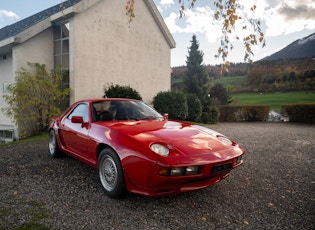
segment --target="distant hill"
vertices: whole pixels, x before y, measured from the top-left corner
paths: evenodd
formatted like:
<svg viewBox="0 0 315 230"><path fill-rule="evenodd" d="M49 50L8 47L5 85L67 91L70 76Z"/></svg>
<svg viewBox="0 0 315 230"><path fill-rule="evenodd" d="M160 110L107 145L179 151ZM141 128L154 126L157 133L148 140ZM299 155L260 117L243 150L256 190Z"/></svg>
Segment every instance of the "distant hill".
<svg viewBox="0 0 315 230"><path fill-rule="evenodd" d="M267 61L265 60L270 61L282 59L293 59L304 58L315 57L315 33L301 39L295 41L279 51L261 60Z"/></svg>

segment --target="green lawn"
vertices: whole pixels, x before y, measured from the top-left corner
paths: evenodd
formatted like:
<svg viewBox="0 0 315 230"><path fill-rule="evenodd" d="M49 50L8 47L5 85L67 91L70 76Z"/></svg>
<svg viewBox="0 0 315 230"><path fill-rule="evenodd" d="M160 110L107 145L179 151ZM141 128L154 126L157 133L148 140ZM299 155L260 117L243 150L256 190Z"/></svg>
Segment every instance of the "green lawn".
<svg viewBox="0 0 315 230"><path fill-rule="evenodd" d="M35 136L28 137L24 139L21 139L17 141L5 143L0 143L0 145L10 145L20 143L26 143L39 140L47 140L48 142L49 135L48 137L48 133L49 132L45 133Z"/></svg>
<svg viewBox="0 0 315 230"><path fill-rule="evenodd" d="M305 92L305 91L301 92L297 92L277 93L255 94L232 94L233 104L238 105L269 105L271 109L280 111L282 103L283 104L305 104L310 103L315 104L315 93L310 91Z"/></svg>

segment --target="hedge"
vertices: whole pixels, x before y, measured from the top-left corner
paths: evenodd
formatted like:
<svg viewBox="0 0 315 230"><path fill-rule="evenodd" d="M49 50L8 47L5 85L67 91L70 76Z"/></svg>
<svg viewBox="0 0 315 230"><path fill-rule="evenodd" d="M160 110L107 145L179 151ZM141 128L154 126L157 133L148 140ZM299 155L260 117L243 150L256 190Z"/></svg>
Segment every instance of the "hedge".
<svg viewBox="0 0 315 230"><path fill-rule="evenodd" d="M311 123L315 123L315 104L289 104L291 105L286 104L281 106L281 112L285 114L289 117L289 121L292 122L300 122Z"/></svg>
<svg viewBox="0 0 315 230"><path fill-rule="evenodd" d="M219 118L219 122L226 122L247 121L266 121L268 117L270 109L270 105L256 105L252 106L252 105L245 106L241 106L221 105L223 106L218 106L220 113Z"/></svg>

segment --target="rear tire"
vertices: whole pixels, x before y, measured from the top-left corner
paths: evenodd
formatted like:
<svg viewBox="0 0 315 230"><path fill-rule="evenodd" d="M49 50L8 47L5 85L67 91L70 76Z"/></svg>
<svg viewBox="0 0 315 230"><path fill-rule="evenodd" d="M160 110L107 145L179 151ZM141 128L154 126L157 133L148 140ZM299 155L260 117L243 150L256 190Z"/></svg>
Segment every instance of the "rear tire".
<svg viewBox="0 0 315 230"><path fill-rule="evenodd" d="M56 137L55 131L52 128L49 133L49 154L52 158L56 158L61 156L62 155L61 151L58 146L58 143Z"/></svg>
<svg viewBox="0 0 315 230"><path fill-rule="evenodd" d="M120 160L116 153L111 149L107 148L100 153L98 160L98 170L100 181L103 187L105 194L111 197L116 198L121 197L125 189L124 186L124 181L123 172Z"/></svg>

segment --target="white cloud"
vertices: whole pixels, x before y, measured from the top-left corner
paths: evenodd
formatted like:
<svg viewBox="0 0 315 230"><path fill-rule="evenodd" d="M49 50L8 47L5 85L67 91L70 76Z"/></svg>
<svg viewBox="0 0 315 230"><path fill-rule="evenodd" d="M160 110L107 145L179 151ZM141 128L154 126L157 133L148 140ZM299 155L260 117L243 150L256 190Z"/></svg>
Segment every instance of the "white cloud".
<svg viewBox="0 0 315 230"><path fill-rule="evenodd" d="M164 10L167 10L171 8L173 4L174 5L175 4L173 0L161 0L159 1L155 0L155 2L159 11L162 12L164 12Z"/></svg>
<svg viewBox="0 0 315 230"><path fill-rule="evenodd" d="M0 18L5 17L12 19L19 19L19 16L13 12L11 11L4 10L0 10Z"/></svg>
<svg viewBox="0 0 315 230"><path fill-rule="evenodd" d="M19 16L13 12L11 11L4 10L0 10L0 28L2 27L1 23L2 24L6 25L16 21L19 20Z"/></svg>
<svg viewBox="0 0 315 230"><path fill-rule="evenodd" d="M263 3L259 5L257 7L259 13L258 17L259 17L265 22L266 28L266 36L276 36L286 34L290 34L295 32L299 32L305 29L311 30L315 29L315 13L314 15L315 7L315 2L312 0L302 0L298 1L292 0L272 1L272 7L268 6L271 0L266 0L259 3Z"/></svg>
<svg viewBox="0 0 315 230"><path fill-rule="evenodd" d="M160 5L174 5L174 1L172 0L161 0L160 3Z"/></svg>
<svg viewBox="0 0 315 230"><path fill-rule="evenodd" d="M181 33L204 34L209 42L215 42L221 35L218 25L213 24L213 12L210 7L198 7L191 10L191 9L186 10L184 17L180 18L179 19L179 15L172 12L169 16L164 19L172 34Z"/></svg>
<svg viewBox="0 0 315 230"><path fill-rule="evenodd" d="M315 4L314 0L302 0L298 1L294 0L261 0L256 2L257 7L254 13L254 17L260 19L262 23L262 29L266 31L266 36L276 36L284 34L289 34L307 29L311 30L315 29ZM196 7L192 9L185 9L185 16L181 19L173 12L178 12L173 10L165 19L166 22L172 33L198 33L205 34L209 42L215 41L221 37L220 28L222 27L212 22L214 11L210 8L211 4L209 4L202 7ZM243 7L241 12L244 19L253 17L253 13L250 9L254 3L253 1L244 0L240 0L240 2ZM240 38L246 32L241 29L244 23L248 24L248 22L243 21L235 30ZM174 0L161 0L159 5L167 6L174 5ZM197 0L196 6L198 6L198 2ZM248 29L251 29L249 24Z"/></svg>
<svg viewBox="0 0 315 230"><path fill-rule="evenodd" d="M164 19L164 20L168 27L171 32L171 33L175 34L176 33L180 33L182 32L182 28L179 27L176 23L178 19L178 15L172 12L169 16Z"/></svg>
<svg viewBox="0 0 315 230"><path fill-rule="evenodd" d="M290 39L295 40L299 33L305 34L305 31L311 31L315 29L315 1L313 0L246 0L239 0L242 7L240 13L243 19L237 23L234 34L230 35L230 40L234 46L234 50L231 53L232 56L236 56L238 60L242 61L244 51L242 39L252 32L252 28L248 20L253 16L261 21L261 28L265 35L267 45L263 50L260 45L252 47L256 60L270 54L283 47L285 42L286 45L290 43ZM194 8L190 9L186 7L184 18L179 18L179 14L178 10L180 5L177 0L155 0L158 6L164 8L163 17L172 34L177 37L178 47L182 47L178 44L183 41L187 42L187 37L196 34L201 46L206 50L215 49L220 45L222 34L221 30L222 26L214 20L213 16L214 12L213 2L197 0ZM256 3L256 9L254 13L249 9ZM172 51L175 57L179 48ZM192 0L182 0L186 5ZM235 38L237 35L241 40L236 42ZM243 30L243 25L247 25L247 30ZM206 60L207 63L213 63L213 61ZM182 61L178 62L177 64L184 62Z"/></svg>

